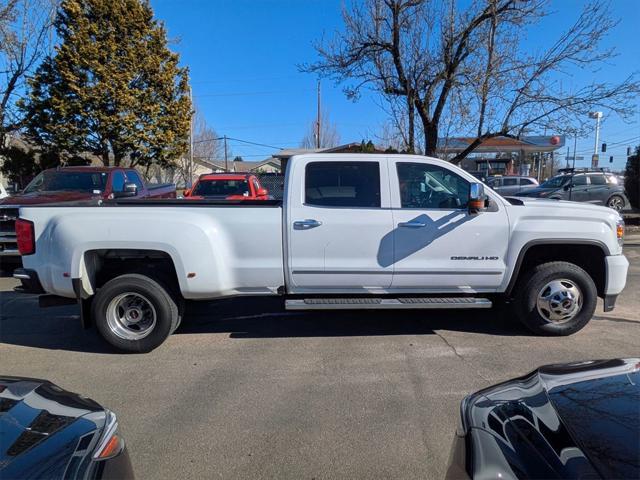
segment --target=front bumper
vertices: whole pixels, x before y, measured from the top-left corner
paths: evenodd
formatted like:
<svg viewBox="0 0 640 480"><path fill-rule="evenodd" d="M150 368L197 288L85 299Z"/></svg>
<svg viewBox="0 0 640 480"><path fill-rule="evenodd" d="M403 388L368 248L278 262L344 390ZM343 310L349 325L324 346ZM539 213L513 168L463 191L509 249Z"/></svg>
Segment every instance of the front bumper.
<svg viewBox="0 0 640 480"><path fill-rule="evenodd" d="M626 284L627 274L629 263L624 255L613 255L605 257L606 271L605 296L615 296L621 293Z"/></svg>

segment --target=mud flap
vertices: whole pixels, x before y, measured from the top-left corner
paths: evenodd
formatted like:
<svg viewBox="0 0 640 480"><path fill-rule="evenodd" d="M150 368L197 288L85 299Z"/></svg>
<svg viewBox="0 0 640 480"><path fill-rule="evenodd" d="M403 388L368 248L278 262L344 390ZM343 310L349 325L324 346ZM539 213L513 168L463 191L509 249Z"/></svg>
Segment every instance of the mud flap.
<svg viewBox="0 0 640 480"><path fill-rule="evenodd" d="M73 278L72 281L72 285L78 304L80 312L80 319L81 325L83 329L89 329L92 323L91 318L91 310L92 298L83 298L82 293L82 286L80 278Z"/></svg>

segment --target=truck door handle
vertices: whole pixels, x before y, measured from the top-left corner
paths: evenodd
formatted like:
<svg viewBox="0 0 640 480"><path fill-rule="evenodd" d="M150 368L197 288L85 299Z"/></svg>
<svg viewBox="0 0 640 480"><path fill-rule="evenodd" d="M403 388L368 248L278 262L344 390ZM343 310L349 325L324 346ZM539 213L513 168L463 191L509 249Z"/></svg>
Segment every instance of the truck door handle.
<svg viewBox="0 0 640 480"><path fill-rule="evenodd" d="M421 228L426 227L426 223L413 221L408 221L410 222L402 222L398 224L399 227L412 228Z"/></svg>
<svg viewBox="0 0 640 480"><path fill-rule="evenodd" d="M322 225L322 222L318 221L314 219L304 219L306 220L296 221L293 223L294 229L299 230L305 230L317 227Z"/></svg>

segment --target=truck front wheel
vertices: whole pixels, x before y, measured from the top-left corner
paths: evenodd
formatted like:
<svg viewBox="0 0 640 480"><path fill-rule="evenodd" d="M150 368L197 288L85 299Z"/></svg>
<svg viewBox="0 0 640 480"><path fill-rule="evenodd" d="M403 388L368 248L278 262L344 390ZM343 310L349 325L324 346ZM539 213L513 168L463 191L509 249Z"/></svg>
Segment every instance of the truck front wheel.
<svg viewBox="0 0 640 480"><path fill-rule="evenodd" d="M163 343L176 328L180 318L178 304L167 288L157 281L144 275L134 274L126 274L114 278L103 285L98 291L92 303L92 317L102 337L113 346L121 350L139 353L151 351Z"/></svg>
<svg viewBox="0 0 640 480"><path fill-rule="evenodd" d="M549 262L535 267L519 282L516 293L515 304L516 312L520 320L528 329L537 334L559 336L572 334L583 328L591 319L595 310L597 301L597 289L591 277L581 268L574 264L566 262Z"/></svg>

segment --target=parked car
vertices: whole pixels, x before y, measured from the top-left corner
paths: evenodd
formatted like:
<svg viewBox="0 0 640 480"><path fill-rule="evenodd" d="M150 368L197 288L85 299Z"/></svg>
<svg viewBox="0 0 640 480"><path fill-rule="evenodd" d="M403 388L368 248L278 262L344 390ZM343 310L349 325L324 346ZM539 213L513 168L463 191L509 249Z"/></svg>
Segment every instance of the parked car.
<svg viewBox="0 0 640 480"><path fill-rule="evenodd" d="M207 174L201 175L191 189L186 190L183 194L185 198L192 199L244 200L266 200L270 199L269 193L267 189L262 187L257 176L252 174L238 174L222 173L220 174Z"/></svg>
<svg viewBox="0 0 640 480"><path fill-rule="evenodd" d="M69 203L81 203L96 204L103 200L128 197L143 198L175 198L175 184L147 185L135 169L115 167L63 167L43 171L34 178L21 193L0 200L0 257L18 257L14 223L20 206L31 205Z"/></svg>
<svg viewBox="0 0 640 480"><path fill-rule="evenodd" d="M587 204L501 197L478 182L474 177L451 163L427 157L406 155L314 154L292 157L287 166L284 201L219 200L142 202L128 199L101 208L38 206L21 208L17 228L24 268L13 273L34 291L46 292L44 304L60 301L81 303L83 325L94 323L105 340L123 350L148 351L160 345L181 321L183 300L214 299L235 296L277 295L282 297L287 310L489 308L500 299L511 299L520 320L533 332L546 335L569 335L584 327L594 314L598 295L603 298L605 311L613 310L617 295L624 289L629 262L622 254L624 224L619 214L610 209Z"/></svg>
<svg viewBox="0 0 640 480"><path fill-rule="evenodd" d="M488 178L487 184L495 191L504 196L514 195L527 190L532 189L538 186L538 182L535 178L523 176L496 176Z"/></svg>
<svg viewBox="0 0 640 480"><path fill-rule="evenodd" d="M602 360L544 366L530 374L480 391L465 398L461 404L459 425L455 438L446 479L499 478L504 480L525 478L566 479L640 479L640 358L622 360Z"/></svg>
<svg viewBox="0 0 640 480"><path fill-rule="evenodd" d="M88 398L65 390L45 380L7 376L0 376L0 479L63 479L67 480L82 479L133 479L133 472L128 452L123 438L118 429L118 424L115 414Z"/></svg>
<svg viewBox="0 0 640 480"><path fill-rule="evenodd" d="M614 174L595 170L572 172L568 169L565 173L552 177L538 187L518 193L516 196L547 198L559 200L569 200L579 202L586 202L606 206L620 212L629 204L623 185Z"/></svg>

